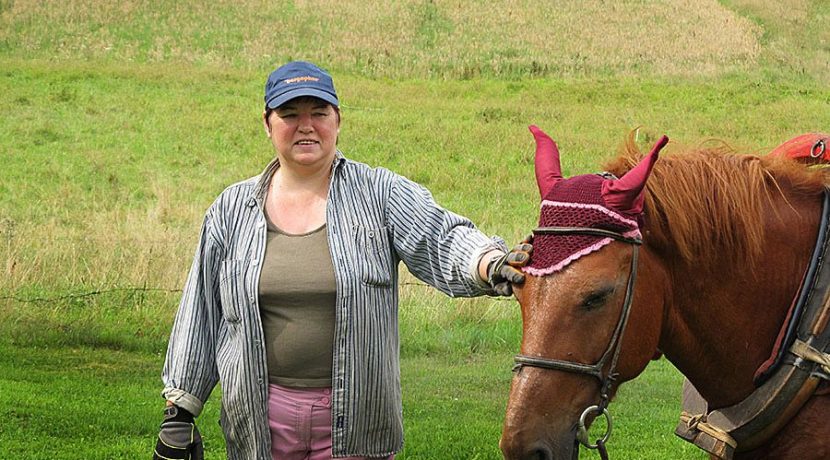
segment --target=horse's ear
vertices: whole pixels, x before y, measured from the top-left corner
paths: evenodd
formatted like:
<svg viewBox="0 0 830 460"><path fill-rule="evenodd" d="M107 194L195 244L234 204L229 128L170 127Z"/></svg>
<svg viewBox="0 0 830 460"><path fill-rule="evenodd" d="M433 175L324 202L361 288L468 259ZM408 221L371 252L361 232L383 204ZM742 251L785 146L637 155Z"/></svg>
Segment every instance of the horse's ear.
<svg viewBox="0 0 830 460"><path fill-rule="evenodd" d="M542 200L547 194L556 182L563 179L561 171L559 152L556 143L545 133L535 125L530 125L529 129L533 135L536 143L535 164L535 172L537 183Z"/></svg>
<svg viewBox="0 0 830 460"><path fill-rule="evenodd" d="M649 154L621 178L616 180L606 180L602 186L602 195L606 205L616 210L629 214L638 214L642 212L644 199L643 192L646 182L657 159L660 151L668 142L668 136L663 136L655 145Z"/></svg>

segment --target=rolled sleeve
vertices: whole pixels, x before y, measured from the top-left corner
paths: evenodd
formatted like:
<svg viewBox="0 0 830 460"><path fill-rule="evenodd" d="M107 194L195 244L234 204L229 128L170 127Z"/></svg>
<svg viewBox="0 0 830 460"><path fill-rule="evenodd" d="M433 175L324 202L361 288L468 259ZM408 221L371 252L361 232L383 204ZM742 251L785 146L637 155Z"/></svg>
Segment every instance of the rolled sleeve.
<svg viewBox="0 0 830 460"><path fill-rule="evenodd" d="M165 388L162 392L162 397L175 405L184 409L191 413L195 418L201 413L203 406L203 402L196 397L180 389L172 388Z"/></svg>

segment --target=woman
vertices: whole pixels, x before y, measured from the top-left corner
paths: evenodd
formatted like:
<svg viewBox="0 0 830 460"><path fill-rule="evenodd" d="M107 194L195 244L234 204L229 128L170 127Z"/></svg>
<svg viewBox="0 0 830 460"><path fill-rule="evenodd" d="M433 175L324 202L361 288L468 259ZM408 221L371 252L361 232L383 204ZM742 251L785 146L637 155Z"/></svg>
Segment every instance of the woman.
<svg viewBox="0 0 830 460"><path fill-rule="evenodd" d="M503 241L486 237L468 220L439 207L426 189L392 172L348 160L335 148L340 124L339 102L330 75L308 62L290 62L271 73L265 86L264 128L277 154L261 175L228 187L207 211L197 251L174 324L162 376L167 407L154 458L202 458L201 439L193 422L216 383L222 382L222 423L229 459L265 459L392 458L402 447L402 416L399 368L397 265L402 260L415 276L451 296L511 295L511 283L523 283L523 275L516 269L528 261L530 246L524 243L506 255Z"/></svg>

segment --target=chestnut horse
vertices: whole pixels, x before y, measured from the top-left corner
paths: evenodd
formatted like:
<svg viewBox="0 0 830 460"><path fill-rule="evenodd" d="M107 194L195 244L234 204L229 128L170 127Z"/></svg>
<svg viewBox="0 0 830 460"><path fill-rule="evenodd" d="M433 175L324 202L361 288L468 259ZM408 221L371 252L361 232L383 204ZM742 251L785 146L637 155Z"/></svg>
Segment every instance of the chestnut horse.
<svg viewBox="0 0 830 460"><path fill-rule="evenodd" d="M826 173L780 158L739 155L713 149L672 154L656 161L666 137L643 159L630 138L624 154L607 167L613 175L584 175L563 179L556 144L536 127L530 127L537 142L536 175L542 198L540 228L534 231L534 249L524 285L513 288L522 309L523 335L500 444L505 459L572 459L578 457L579 437L605 456L603 439L594 445L579 428L604 415L619 383L636 378L651 360L662 353L688 379L713 409L734 405L753 392L755 370L768 359L816 244ZM825 395L826 381L796 415L764 445L735 454L735 458L804 459L830 459L830 397Z"/></svg>

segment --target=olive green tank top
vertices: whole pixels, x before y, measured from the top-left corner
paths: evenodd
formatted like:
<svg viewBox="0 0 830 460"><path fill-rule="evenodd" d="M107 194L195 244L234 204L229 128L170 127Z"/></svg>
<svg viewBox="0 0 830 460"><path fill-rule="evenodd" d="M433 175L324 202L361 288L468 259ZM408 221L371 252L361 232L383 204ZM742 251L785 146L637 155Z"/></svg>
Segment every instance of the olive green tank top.
<svg viewBox="0 0 830 460"><path fill-rule="evenodd" d="M336 286L334 271L327 240L326 225L306 234L295 235L283 233L266 217L268 224L266 247L259 285L259 303L265 341L269 379L270 383L293 387L331 387Z"/></svg>

